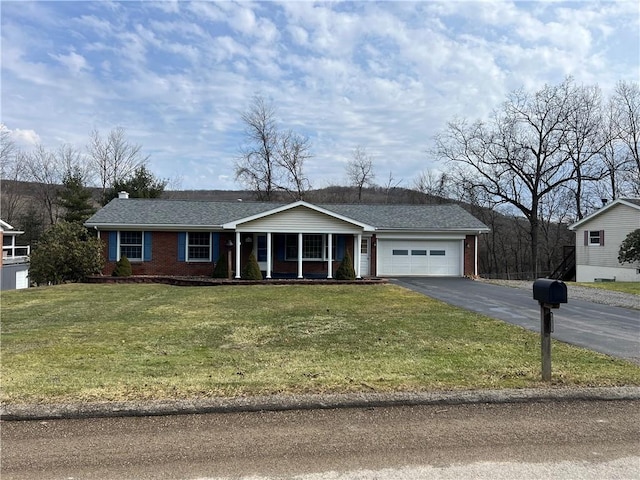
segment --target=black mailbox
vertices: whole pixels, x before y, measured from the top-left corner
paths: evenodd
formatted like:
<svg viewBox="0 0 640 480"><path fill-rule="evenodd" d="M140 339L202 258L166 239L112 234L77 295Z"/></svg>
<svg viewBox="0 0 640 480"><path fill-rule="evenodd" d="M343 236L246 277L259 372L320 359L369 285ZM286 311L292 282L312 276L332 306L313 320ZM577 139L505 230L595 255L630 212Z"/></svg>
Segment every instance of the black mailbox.
<svg viewBox="0 0 640 480"><path fill-rule="evenodd" d="M567 303L567 288L564 282L557 280L542 278L534 281L533 288L533 298L541 304L558 305L561 303Z"/></svg>

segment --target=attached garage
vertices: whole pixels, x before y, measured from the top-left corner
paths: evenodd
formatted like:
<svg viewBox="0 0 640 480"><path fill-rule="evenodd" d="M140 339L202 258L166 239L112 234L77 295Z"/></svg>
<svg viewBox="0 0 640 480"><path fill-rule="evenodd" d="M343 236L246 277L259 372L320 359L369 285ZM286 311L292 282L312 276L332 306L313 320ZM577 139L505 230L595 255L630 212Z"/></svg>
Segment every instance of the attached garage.
<svg viewBox="0 0 640 480"><path fill-rule="evenodd" d="M380 276L463 276L463 270L462 254L463 240L413 240L391 239L379 239L378 244L378 271Z"/></svg>

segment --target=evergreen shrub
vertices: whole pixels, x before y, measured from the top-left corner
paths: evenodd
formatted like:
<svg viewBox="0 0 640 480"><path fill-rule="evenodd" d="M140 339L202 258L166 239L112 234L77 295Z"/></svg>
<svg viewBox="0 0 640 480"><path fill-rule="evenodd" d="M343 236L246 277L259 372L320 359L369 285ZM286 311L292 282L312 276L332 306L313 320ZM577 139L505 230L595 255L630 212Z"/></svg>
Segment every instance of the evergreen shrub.
<svg viewBox="0 0 640 480"><path fill-rule="evenodd" d="M245 267L242 272L242 279L247 280L261 280L263 279L261 271L255 255L251 253L248 259L247 265Z"/></svg>
<svg viewBox="0 0 640 480"><path fill-rule="evenodd" d="M346 252L342 261L335 274L335 278L339 280L355 280L356 277L352 259L349 253L350 252Z"/></svg>
<svg viewBox="0 0 640 480"><path fill-rule="evenodd" d="M132 275L132 269L131 264L128 258L123 255L120 260L118 260L111 276L120 277L127 277Z"/></svg>
<svg viewBox="0 0 640 480"><path fill-rule="evenodd" d="M214 278L228 278L228 270L227 259L226 255L221 255L217 262L215 264L212 276Z"/></svg>

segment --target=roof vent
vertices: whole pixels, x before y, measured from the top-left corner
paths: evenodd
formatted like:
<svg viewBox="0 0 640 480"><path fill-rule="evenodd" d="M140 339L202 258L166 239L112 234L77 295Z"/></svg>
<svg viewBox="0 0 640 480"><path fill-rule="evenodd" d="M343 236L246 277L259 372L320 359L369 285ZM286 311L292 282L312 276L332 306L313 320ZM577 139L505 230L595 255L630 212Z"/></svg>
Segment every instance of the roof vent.
<svg viewBox="0 0 640 480"><path fill-rule="evenodd" d="M238 198L237 201L238 202L242 202L243 201L242 198Z"/></svg>
<svg viewBox="0 0 640 480"><path fill-rule="evenodd" d="M129 193L125 191L122 191L118 193L118 198L121 199L128 199L129 197Z"/></svg>
<svg viewBox="0 0 640 480"><path fill-rule="evenodd" d="M603 207L607 205L608 199L606 198L601 198L602 205Z"/></svg>

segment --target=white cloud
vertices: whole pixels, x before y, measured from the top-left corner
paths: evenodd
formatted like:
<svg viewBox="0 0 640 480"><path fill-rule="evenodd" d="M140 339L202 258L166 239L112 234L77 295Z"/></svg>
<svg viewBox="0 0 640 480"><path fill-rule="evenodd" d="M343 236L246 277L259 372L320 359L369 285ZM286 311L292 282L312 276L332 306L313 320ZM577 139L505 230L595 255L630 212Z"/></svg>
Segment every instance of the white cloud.
<svg viewBox="0 0 640 480"><path fill-rule="evenodd" d="M75 23L85 28L87 28L100 35L104 37L112 33L113 29L111 23L103 19L97 17L93 15L82 15L78 18L71 20Z"/></svg>
<svg viewBox="0 0 640 480"><path fill-rule="evenodd" d="M40 143L41 140L38 134L33 130L12 129L14 130L9 130L12 138L18 146L25 148L30 148L35 146Z"/></svg>
<svg viewBox="0 0 640 480"><path fill-rule="evenodd" d="M86 59L82 56L73 51L68 54L50 54L52 58L56 59L61 64L68 68L68 69L72 75L77 76L85 70L91 70L91 67L87 63Z"/></svg>
<svg viewBox="0 0 640 480"><path fill-rule="evenodd" d="M455 115L474 119L486 115L514 88L538 89L543 83L559 82L567 73L586 84L599 83L605 92L619 79L638 80L638 10L631 2L579 3L533 2L351 2L341 3L281 2L77 2L72 10L61 4L23 2L25 10L3 3L2 34L3 121L14 130L38 132L38 140L53 147L65 142L83 145L92 127L105 131L120 124L152 157L152 166L160 177L171 178L181 175L183 188L235 188L231 166L243 134L240 116L257 92L274 101L283 128L293 128L311 138L314 157L308 164L310 178L317 186L344 178L344 165L356 145L364 146L374 156L380 181L393 169L394 177L408 180L429 166L426 153L434 133Z"/></svg>

